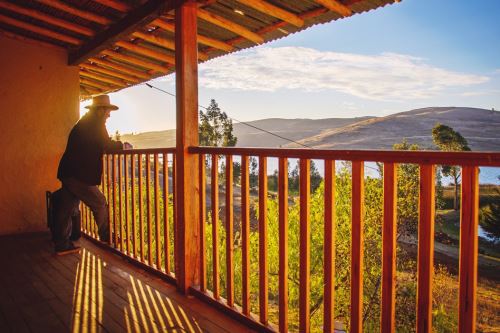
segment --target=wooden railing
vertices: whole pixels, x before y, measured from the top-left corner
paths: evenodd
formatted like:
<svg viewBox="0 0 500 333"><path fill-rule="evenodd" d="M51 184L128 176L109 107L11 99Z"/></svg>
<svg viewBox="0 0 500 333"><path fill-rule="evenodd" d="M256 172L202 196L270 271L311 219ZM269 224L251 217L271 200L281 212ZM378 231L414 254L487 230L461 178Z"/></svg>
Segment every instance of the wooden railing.
<svg viewBox="0 0 500 333"><path fill-rule="evenodd" d="M363 277L364 161L383 162L382 288L380 328L382 332L395 332L397 165L402 162L420 165L420 189L419 193L417 315L416 332L432 332L432 291L434 240L435 165L457 165L462 167L459 290L459 332L475 332L476 318L477 251L478 241L478 166L500 166L500 153L463 153L416 151L348 151L292 149L215 148L190 147L188 153L199 154L199 221L199 265L200 277L199 286L191 286L191 293L254 328L270 332L287 332L289 323L288 294L288 158L299 159L300 248L299 299L299 332L310 331L310 207L310 160L324 161L324 251L323 330L330 333L334 331L335 231L335 161L347 161L351 163L352 177L350 295L350 332L363 332ZM165 149L131 150L105 156L102 190L106 195L110 208L110 231L113 236L113 248L133 261L167 277L175 284L172 266L174 221L175 199L168 190L169 175L175 180L175 148ZM269 158L278 158L279 252L279 283L278 321L272 324L269 319L267 200L267 163ZM252 155L258 158L258 275L258 317L251 313L250 274L250 252L250 206L249 159ZM235 297L234 260L233 157L241 160L241 304L236 304ZM219 159L225 162L225 249L219 246ZM96 228L89 211L84 206L82 214L82 230L91 237L97 238ZM207 229L212 239L211 266L211 291L207 282ZM225 286L220 285L220 265L219 254L225 252ZM210 171L210 209L207 214L207 164L214 166ZM159 180L160 173L163 177L162 187ZM212 223L209 227L207 215Z"/></svg>
<svg viewBox="0 0 500 333"><path fill-rule="evenodd" d="M175 191L171 191L175 184L169 185L175 178L175 148L158 149L126 150L105 155L103 159L103 175L101 185L101 190L106 197L109 207L109 230L112 242L111 247L131 260L164 275L174 282L175 278L173 263L174 253L174 237L175 223L173 210L175 206ZM91 237L97 239L97 229L89 208L82 204L82 231Z"/></svg>

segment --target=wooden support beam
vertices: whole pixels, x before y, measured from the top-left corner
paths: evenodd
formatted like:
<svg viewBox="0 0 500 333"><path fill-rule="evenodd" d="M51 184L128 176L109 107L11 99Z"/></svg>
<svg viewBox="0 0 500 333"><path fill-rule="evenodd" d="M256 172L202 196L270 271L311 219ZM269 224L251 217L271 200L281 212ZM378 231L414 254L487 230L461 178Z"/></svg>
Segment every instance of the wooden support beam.
<svg viewBox="0 0 500 333"><path fill-rule="evenodd" d="M198 9L198 16L199 18L218 26L230 31L238 35L242 36L251 41L257 44L260 44L264 42L263 37L232 21L207 11L203 9Z"/></svg>
<svg viewBox="0 0 500 333"><path fill-rule="evenodd" d="M155 60L168 63L173 65L175 64L175 60L174 56L169 55L155 50L150 49L146 47L129 42L121 41L117 41L115 45L133 52L142 55L149 57Z"/></svg>
<svg viewBox="0 0 500 333"><path fill-rule="evenodd" d="M91 58L88 60L92 63L95 63L100 65L105 66L130 75L147 80L151 78L151 77L152 76L147 73L134 69L128 67L118 63L106 60L106 59L95 57L97 58Z"/></svg>
<svg viewBox="0 0 500 333"><path fill-rule="evenodd" d="M96 72L102 73L111 76L125 80L134 83L138 83L141 81L140 80L133 76L121 73L117 71L107 69L99 66L86 63L78 65L82 68Z"/></svg>
<svg viewBox="0 0 500 333"><path fill-rule="evenodd" d="M99 81L104 82L120 87L126 87L127 85L126 83L120 80L115 79L111 78L87 71L80 70L79 74L82 76L95 79Z"/></svg>
<svg viewBox="0 0 500 333"><path fill-rule="evenodd" d="M199 284L199 219L199 188L198 155L188 153L188 147L198 145L198 77L197 54L197 3L193 0L176 2L176 34L175 38L176 44L176 100L177 118L176 151L176 208L176 230L175 241L177 245L175 270L178 290L187 294L190 287Z"/></svg>
<svg viewBox="0 0 500 333"><path fill-rule="evenodd" d="M39 11L19 6L8 2L0 1L0 7L16 13L31 17L50 24L56 26L87 36L92 36L95 34L92 30L82 26L74 24L69 22L43 13Z"/></svg>
<svg viewBox="0 0 500 333"><path fill-rule="evenodd" d="M302 27L304 24L304 20L292 13L288 11L262 0L236 0L239 2L247 6L257 10L271 16L275 17L291 24L297 27Z"/></svg>
<svg viewBox="0 0 500 333"><path fill-rule="evenodd" d="M128 13L128 15L105 30L97 35L90 41L74 52L70 53L68 59L69 65L76 65L108 48L116 41L129 35L134 31L138 30L138 28L147 24L172 7L172 1L162 0L150 0L145 3L136 9ZM50 0L42 0L46 2Z"/></svg>
<svg viewBox="0 0 500 333"><path fill-rule="evenodd" d="M142 39L156 45L175 51L175 41L164 38L159 37L149 33L146 33L138 31L132 34L134 37ZM208 59L208 55L204 52L198 51L198 57L199 59L204 61Z"/></svg>
<svg viewBox="0 0 500 333"><path fill-rule="evenodd" d="M131 8L130 6L122 1L110 0L93 0L93 1L108 7L111 8L112 8L121 12L128 12Z"/></svg>
<svg viewBox="0 0 500 333"><path fill-rule="evenodd" d="M67 4L62 1L56 0L37 0L37 1L49 6L82 18L86 19L86 20L98 23L102 25L108 25L112 23L112 21L106 17L76 8Z"/></svg>
<svg viewBox="0 0 500 333"><path fill-rule="evenodd" d="M316 2L320 4L326 8L339 14L344 17L351 16L352 14L352 10L348 7L340 2L341 1L333 0L315 0Z"/></svg>
<svg viewBox="0 0 500 333"><path fill-rule="evenodd" d="M234 51L234 47L222 41L212 38L197 34L198 42L205 45L210 46L214 48L228 52ZM152 25L158 26L162 29L175 33L175 28L174 24L166 22L160 19L157 19L152 22Z"/></svg>
<svg viewBox="0 0 500 333"><path fill-rule="evenodd" d="M95 88L85 84L81 83L80 85L83 90L90 95L102 94L102 90Z"/></svg>
<svg viewBox="0 0 500 333"><path fill-rule="evenodd" d="M112 87L103 83L93 81L80 76L80 83L83 84L96 88L106 91L112 89Z"/></svg>
<svg viewBox="0 0 500 333"><path fill-rule="evenodd" d="M63 42L75 45L81 45L81 40L55 32L48 29L44 28L38 26L5 16L0 13L0 22L1 22L32 32Z"/></svg>
<svg viewBox="0 0 500 333"><path fill-rule="evenodd" d="M161 73L166 73L171 71L171 68L168 66L161 65L154 63L149 62L138 58L122 54L114 51L109 50L105 50L101 53L110 57L118 59L127 62L131 64L137 65L142 67L151 69Z"/></svg>

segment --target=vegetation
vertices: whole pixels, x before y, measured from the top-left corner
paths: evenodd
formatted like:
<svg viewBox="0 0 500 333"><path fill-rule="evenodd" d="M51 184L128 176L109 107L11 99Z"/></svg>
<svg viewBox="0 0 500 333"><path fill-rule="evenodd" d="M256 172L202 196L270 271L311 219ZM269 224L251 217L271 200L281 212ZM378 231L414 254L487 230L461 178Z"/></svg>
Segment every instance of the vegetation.
<svg viewBox="0 0 500 333"><path fill-rule="evenodd" d="M213 98L207 108L205 113L200 110L199 140L200 146L229 146L227 147L235 146L237 142L237 138L233 134L233 129L232 120L228 117L226 113L221 110L215 100Z"/></svg>

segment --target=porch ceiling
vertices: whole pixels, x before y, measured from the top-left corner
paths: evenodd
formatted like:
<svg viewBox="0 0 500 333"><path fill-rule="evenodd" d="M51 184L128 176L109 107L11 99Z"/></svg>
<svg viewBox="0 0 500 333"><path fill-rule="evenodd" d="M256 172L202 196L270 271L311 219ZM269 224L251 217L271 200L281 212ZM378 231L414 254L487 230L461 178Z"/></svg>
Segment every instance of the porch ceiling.
<svg viewBox="0 0 500 333"><path fill-rule="evenodd" d="M82 99L91 95L112 92L175 72L174 33L174 19L173 0L34 0L0 1L0 32L8 36L32 39L51 45L64 48L68 51L68 64L80 66L80 90ZM381 7L400 0L199 0L198 23L198 51L199 63L222 55L278 39L318 24L332 21Z"/></svg>

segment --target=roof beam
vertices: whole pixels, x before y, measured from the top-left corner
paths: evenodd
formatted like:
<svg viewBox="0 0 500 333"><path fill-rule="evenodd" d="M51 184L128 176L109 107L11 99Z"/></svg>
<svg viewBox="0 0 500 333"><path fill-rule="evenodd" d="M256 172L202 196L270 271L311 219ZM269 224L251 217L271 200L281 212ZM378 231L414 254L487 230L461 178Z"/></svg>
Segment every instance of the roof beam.
<svg viewBox="0 0 500 333"><path fill-rule="evenodd" d="M73 7L61 1L57 0L37 0L37 1L54 8L61 10L90 21L98 23L102 25L108 25L112 23L110 19L96 14Z"/></svg>
<svg viewBox="0 0 500 333"><path fill-rule="evenodd" d="M80 45L82 42L78 39L55 32L48 29L36 26L32 24L17 20L0 14L0 21L13 26L32 32L60 41L75 45Z"/></svg>
<svg viewBox="0 0 500 333"><path fill-rule="evenodd" d="M100 94L104 91L103 90L93 87L87 84L81 83L80 84L81 89L83 89L86 94L91 95L95 95Z"/></svg>
<svg viewBox="0 0 500 333"><path fill-rule="evenodd" d="M117 40L129 35L140 27L145 25L157 18L164 12L168 11L173 5L173 1L165 0L151 0L132 11L120 21L112 25L106 30L96 35L94 39L81 47L76 51L69 54L68 61L68 65L76 65L84 61L88 58L97 54L101 51L109 47Z"/></svg>
<svg viewBox="0 0 500 333"><path fill-rule="evenodd" d="M150 49L146 47L142 46L129 42L121 41L117 41L115 45L133 52L142 55L146 56L158 61L165 62L170 64L175 65L175 57L161 52Z"/></svg>
<svg viewBox="0 0 500 333"><path fill-rule="evenodd" d="M110 86L101 82L96 82L83 77L80 77L80 83L83 84L96 88L106 91L112 89L114 88Z"/></svg>
<svg viewBox="0 0 500 333"><path fill-rule="evenodd" d="M236 0L239 2L247 6L255 9L261 12L271 16L275 17L291 24L297 27L301 27L304 25L304 21L296 15L288 11L262 0Z"/></svg>
<svg viewBox="0 0 500 333"><path fill-rule="evenodd" d="M93 1L113 9L123 12L127 12L132 8L127 4L125 3L120 1L110 0L93 0Z"/></svg>
<svg viewBox="0 0 500 333"><path fill-rule="evenodd" d="M99 66L86 63L83 63L79 65L79 66L84 69L100 73L106 74L106 75L122 79L129 82L134 83L139 83L140 80L133 76L126 74L120 73L120 72L104 68Z"/></svg>
<svg viewBox="0 0 500 333"><path fill-rule="evenodd" d="M352 14L352 10L348 7L340 2L341 1L333 0L315 0L316 2L320 4L326 8L339 14L344 17L351 16Z"/></svg>
<svg viewBox="0 0 500 333"><path fill-rule="evenodd" d="M208 37L198 34L198 42L205 45L210 46L214 48L228 52L234 51L234 47L222 41L212 38ZM170 32L175 33L175 28L174 24L164 21L160 19L155 19L151 24L165 30Z"/></svg>
<svg viewBox="0 0 500 333"><path fill-rule="evenodd" d="M263 37L232 21L207 11L203 9L199 8L197 12L198 17L206 21L230 31L238 35L242 36L251 41L257 44L260 44L264 42Z"/></svg>
<svg viewBox="0 0 500 333"><path fill-rule="evenodd" d="M89 62L97 64L108 67L135 77L148 80L152 77L148 74L135 69L133 69L118 63L109 61L102 58L89 58Z"/></svg>
<svg viewBox="0 0 500 333"><path fill-rule="evenodd" d="M94 31L85 27L68 22L43 13L37 10L30 9L23 7L15 5L15 4L3 1L0 1L0 7L16 13L31 17L45 22L55 26L61 27L68 30L87 36L94 36Z"/></svg>
<svg viewBox="0 0 500 333"><path fill-rule="evenodd" d="M102 82L109 83L116 86L121 87L126 87L127 85L124 81L116 79L110 78L94 73L84 70L80 70L78 75L85 77L92 78Z"/></svg>
<svg viewBox="0 0 500 333"><path fill-rule="evenodd" d="M142 67L151 69L157 72L163 73L167 73L171 71L171 68L168 66L164 66L146 61L138 58L122 54L114 51L109 50L105 50L101 53L113 58L114 58L127 62L131 64L137 65Z"/></svg>
<svg viewBox="0 0 500 333"><path fill-rule="evenodd" d="M171 40L164 38L159 37L149 33L140 32L138 31L139 32L134 32L132 35L137 38L139 38L147 41L153 44L175 51L175 42ZM208 55L202 51L198 51L198 57L199 59L204 61L208 59Z"/></svg>

